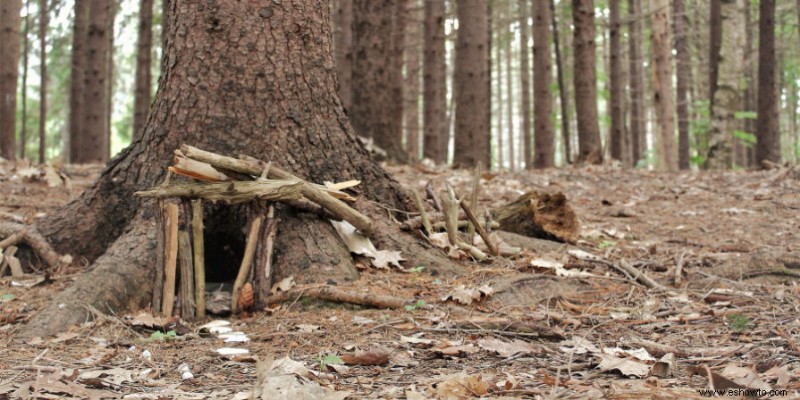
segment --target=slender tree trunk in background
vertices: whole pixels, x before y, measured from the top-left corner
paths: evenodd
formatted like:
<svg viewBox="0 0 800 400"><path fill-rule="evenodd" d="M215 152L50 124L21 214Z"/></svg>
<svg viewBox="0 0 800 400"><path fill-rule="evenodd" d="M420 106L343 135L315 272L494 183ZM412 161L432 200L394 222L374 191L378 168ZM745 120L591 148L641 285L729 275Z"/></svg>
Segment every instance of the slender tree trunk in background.
<svg viewBox="0 0 800 400"><path fill-rule="evenodd" d="M507 97L506 108L507 128L508 134L507 138L509 150L509 161L510 171L517 171L516 143L513 112L514 108L513 78L512 67L512 34L508 30L508 26L513 19L513 1L508 0L506 9L508 18L505 33L506 40L504 41L506 76L506 93Z"/></svg>
<svg viewBox="0 0 800 400"><path fill-rule="evenodd" d="M424 1L425 5L423 70L423 121L424 125L423 146L423 157L432 159L439 165L447 162L447 150L448 132L446 86L447 82L444 23L445 6L443 1Z"/></svg>
<svg viewBox="0 0 800 400"><path fill-rule="evenodd" d="M530 86L529 51L528 49L529 35L528 36L529 25L528 0L519 0L519 28L520 42L519 47L520 69L520 113L522 120L521 132L523 157L521 161L524 161L526 170L534 167L532 160L533 154L531 139L531 119Z"/></svg>
<svg viewBox="0 0 800 400"><path fill-rule="evenodd" d="M575 101L578 125L579 147L578 162L594 164L602 163L603 156L598 121L596 77L594 9L594 0L572 0L572 7L574 26L574 73Z"/></svg>
<svg viewBox="0 0 800 400"><path fill-rule="evenodd" d="M754 37L751 8L748 2L744 8L745 28L745 58L742 62L743 66L743 77L746 82L742 99L742 110L756 115L757 91L757 73L756 64L758 61L758 52L754 50ZM754 162L754 144L748 143L741 138L733 137L734 151L734 163L738 166L751 166ZM751 118L747 118L737 120L738 129L751 134L756 134L756 120Z"/></svg>
<svg viewBox="0 0 800 400"><path fill-rule="evenodd" d="M552 107L552 93L550 89L552 78L550 43L550 25L551 19L549 1L534 1L533 9L534 19L533 33L534 39L534 106L535 110L534 167L539 168L548 168L554 166L554 135L551 117Z"/></svg>
<svg viewBox="0 0 800 400"><path fill-rule="evenodd" d="M108 29L113 3L102 0L90 0L88 29L87 34L86 65L84 89L83 118L82 127L78 141L81 147L77 155L73 154L73 163L93 163L105 161L108 147L107 116L107 89L108 67L107 63L108 57L109 34Z"/></svg>
<svg viewBox="0 0 800 400"><path fill-rule="evenodd" d="M741 86L742 64L744 57L745 34L744 13L745 0L721 1L719 9L720 13L718 19L712 14L711 21L713 25L725 23L719 29L711 28L711 49L716 48L720 50L710 57L711 75L710 83L713 89L711 93L711 125L709 135L709 146L706 167L712 169L726 169L732 167L732 134L736 126L735 113L741 110L741 95L743 91ZM712 1L712 13L716 0ZM718 40L718 47L714 40Z"/></svg>
<svg viewBox="0 0 800 400"><path fill-rule="evenodd" d="M642 42L644 37L642 30L642 15L641 0L628 0L629 36L629 80L631 101L630 106L630 115L629 132L631 144L631 156L634 167L644 156L643 150L646 145L645 137L646 123L644 112L644 80L642 63L643 59Z"/></svg>
<svg viewBox="0 0 800 400"><path fill-rule="evenodd" d="M64 148L67 155L66 159L73 163L82 160L84 131L84 107L88 54L87 48L89 15L89 0L75 0L74 10L72 46L70 75L69 120L68 144L65 144Z"/></svg>
<svg viewBox="0 0 800 400"><path fill-rule="evenodd" d="M17 84L19 69L20 43L20 33L21 23L20 12L22 4L20 0L1 0L0 5L0 61L0 110L0 157L13 161L16 157L16 122Z"/></svg>
<svg viewBox="0 0 800 400"><path fill-rule="evenodd" d="M610 60L609 64L611 129L610 140L610 154L613 159L622 161L626 159L624 155L624 114L623 106L624 88L622 72L622 52L620 14L620 9L619 0L609 0L609 12Z"/></svg>
<svg viewBox="0 0 800 400"><path fill-rule="evenodd" d="M494 60L496 61L495 68L497 72L496 77L497 84L494 91L496 100L492 104L496 106L497 114L497 155L498 169L503 169L505 164L504 146L505 142L503 139L504 135L504 119L503 81L503 55L504 43L507 39L506 34L508 26L508 14L507 9L498 6L498 12L494 22L495 43L493 47L495 54Z"/></svg>
<svg viewBox="0 0 800 400"><path fill-rule="evenodd" d="M23 58L22 77L21 100L21 107L20 150L19 155L20 159L26 159L27 135L27 83L29 63L29 50L30 44L29 37L30 26L31 20L29 12L30 6L30 0L26 0L25 5L25 14L23 38L23 49L22 54Z"/></svg>
<svg viewBox="0 0 800 400"><path fill-rule="evenodd" d="M488 67L489 47L487 5L486 0L460 0L457 5L457 15L460 22L456 47L456 57L454 79L454 88L456 108L455 113L455 141L454 162L462 167L473 167L481 163L485 166L490 166L490 148L489 103L489 74Z"/></svg>
<svg viewBox="0 0 800 400"><path fill-rule="evenodd" d="M41 165L45 162L46 142L47 100L47 55L46 44L49 10L47 0L40 0L40 23L39 27L40 49L40 101L39 124L39 142L38 161Z"/></svg>
<svg viewBox="0 0 800 400"><path fill-rule="evenodd" d="M669 0L651 0L651 6L653 14L651 22L652 30L651 44L653 55L654 101L658 130L656 137L656 164L658 169L673 171L678 169L678 162L675 141L675 109L673 97L672 74L672 41L669 17L670 13Z"/></svg>
<svg viewBox="0 0 800 400"><path fill-rule="evenodd" d="M336 0L333 18L334 42L334 53L339 85L338 93L345 110L350 110L352 103L352 89L353 53L353 0Z"/></svg>
<svg viewBox="0 0 800 400"><path fill-rule="evenodd" d="M676 108L678 120L679 141L678 150L678 167L683 170L690 168L689 121L689 101L688 94L690 86L691 77L691 57L689 43L688 16L685 9L684 0L674 0L673 7L674 44L676 52L676 74L677 78L676 97Z"/></svg>
<svg viewBox="0 0 800 400"><path fill-rule="evenodd" d="M709 121L710 115L710 65L709 60L710 50L709 19L711 15L709 2L702 0L687 0L688 9L696 22L692 26L692 41L694 68L693 77L692 98L695 99L692 109L692 121ZM702 158L707 155L708 129L704 130L697 129L693 131L696 154Z"/></svg>
<svg viewBox="0 0 800 400"><path fill-rule="evenodd" d="M550 6L553 40L555 55L559 92L561 119L561 129L564 152L564 159L566 164L570 164L572 161L570 123L568 108L568 98L567 87L564 82L564 69L562 62L561 50L559 40L559 32L556 14L555 0L550 0Z"/></svg>
<svg viewBox="0 0 800 400"><path fill-rule="evenodd" d="M392 112L393 121L390 125L398 127L398 138L400 149L399 153L389 157L400 163L408 163L409 157L403 142L404 135L403 124L405 83L403 79L403 69L406 50L407 45L405 39L406 28L408 16L407 10L411 0L391 0L392 4L392 47L389 74L392 85L392 95L393 99Z"/></svg>
<svg viewBox="0 0 800 400"><path fill-rule="evenodd" d="M350 118L356 133L361 136L370 137L375 140L375 144L387 152L389 158L394 161L406 161L402 147L401 120L397 118L397 108L402 106L402 102L395 98L397 85L401 83L394 59L403 56L396 54L393 37L393 17L396 1L353 0L354 28L354 59L352 80L353 94Z"/></svg>
<svg viewBox="0 0 800 400"><path fill-rule="evenodd" d="M790 90L789 101L790 132L792 140L791 150L792 160L797 163L800 152L800 133L798 127L798 114L797 110L798 106L798 100L800 88L794 82L789 85Z"/></svg>
<svg viewBox="0 0 800 400"><path fill-rule="evenodd" d="M152 83L151 70L153 8L153 0L140 0L139 19L136 61L135 90L134 112L133 119L133 140L138 138L149 114L149 109L152 95L151 94Z"/></svg>
<svg viewBox="0 0 800 400"><path fill-rule="evenodd" d="M115 42L114 32L116 15L120 6L119 4L113 4L110 9L110 15L108 21L107 36L108 44L105 61L106 65L105 93L105 114L104 131L106 132L105 151L105 160L109 160L111 151L112 129L113 97L115 78L114 80L115 68L114 62Z"/></svg>
<svg viewBox="0 0 800 400"><path fill-rule="evenodd" d="M756 130L757 134L756 157L756 164L761 165L763 161L770 161L779 164L781 157L780 142L777 81L776 76L777 72L775 42L775 0L761 0L759 4L759 44L757 121Z"/></svg>
<svg viewBox="0 0 800 400"><path fill-rule="evenodd" d="M419 142L420 134L419 114L420 96L421 49L423 41L422 32L423 17L422 12L422 3L416 0L408 1L408 22L406 32L405 49L406 74L404 78L405 94L405 103L404 110L406 137L406 149L409 156L409 162L414 163L418 161L420 154Z"/></svg>

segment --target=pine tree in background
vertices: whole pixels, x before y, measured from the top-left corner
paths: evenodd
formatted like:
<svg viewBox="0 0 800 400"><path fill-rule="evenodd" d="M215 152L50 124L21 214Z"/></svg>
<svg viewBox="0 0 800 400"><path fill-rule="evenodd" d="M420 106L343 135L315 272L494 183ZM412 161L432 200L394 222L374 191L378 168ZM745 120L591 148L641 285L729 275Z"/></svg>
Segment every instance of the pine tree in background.
<svg viewBox="0 0 800 400"><path fill-rule="evenodd" d="M676 106L679 136L678 145L678 166L681 170L690 169L690 154L689 131L690 124L689 109L689 90L691 86L692 67L689 40L688 17L683 0L673 0L673 13L674 45L676 53L676 75L677 79L676 94Z"/></svg>
<svg viewBox="0 0 800 400"><path fill-rule="evenodd" d="M529 23L528 0L519 0L519 34L520 40L519 44L520 74L520 114L522 122L520 135L522 139L521 145L523 153L522 160L525 164L525 169L531 169L534 167L533 160L533 151L531 139L532 132L531 127L530 81L528 39Z"/></svg>
<svg viewBox="0 0 800 400"><path fill-rule="evenodd" d="M552 75L550 43L550 6L548 1L534 1L533 9L534 19L533 33L534 39L534 110L535 114L534 151L534 167L539 168L548 168L554 166L554 135L551 117L553 103L551 89Z"/></svg>
<svg viewBox="0 0 800 400"><path fill-rule="evenodd" d="M71 162L79 162L82 158L83 143L85 86L86 82L86 73L88 58L87 53L89 0L74 0L74 7L70 78L69 113L69 131L65 142L64 151L67 160Z"/></svg>
<svg viewBox="0 0 800 400"><path fill-rule="evenodd" d="M445 6L443 1L425 1L423 71L423 123L424 127L423 140L423 157L429 158L439 164L447 162L448 140L446 85L446 64L444 22Z"/></svg>
<svg viewBox="0 0 800 400"><path fill-rule="evenodd" d="M672 171L679 169L675 141L675 110L673 97L672 74L672 38L669 18L670 14L669 0L651 0L652 15L651 24L651 47L653 56L654 106L658 131L656 135L656 165L658 169Z"/></svg>
<svg viewBox="0 0 800 400"><path fill-rule="evenodd" d="M594 0L573 0L572 9L574 24L574 75L575 99L578 127L579 147L578 162L594 164L602 163L603 158L598 121L597 101L595 49Z"/></svg>
<svg viewBox="0 0 800 400"><path fill-rule="evenodd" d="M756 162L761 165L766 161L775 163L779 163L781 158L778 106L778 96L776 74L777 69L775 45L775 0L760 0L759 7L759 44L757 122L756 127L757 136L756 153Z"/></svg>
<svg viewBox="0 0 800 400"><path fill-rule="evenodd" d="M148 116L151 99L152 83L151 71L152 65L151 57L152 51L153 0L140 0L138 34L136 60L135 95L133 122L133 139L138 138Z"/></svg>
<svg viewBox="0 0 800 400"><path fill-rule="evenodd" d="M610 58L609 62L610 108L611 125L610 130L610 156L614 159L621 161L625 161L627 157L624 156L624 134L625 136L623 103L624 89L622 70L622 51L620 13L620 7L619 0L609 0L609 36Z"/></svg>
<svg viewBox="0 0 800 400"><path fill-rule="evenodd" d="M38 161L41 164L45 162L46 156L46 133L47 111L47 83L48 79L47 70L47 48L46 44L48 23L49 11L47 0L40 0L39 30L40 46L40 101L39 124L39 138Z"/></svg>
<svg viewBox="0 0 800 400"><path fill-rule="evenodd" d="M16 157L16 119L18 66L20 51L20 33L21 23L20 12L22 5L21 0L1 0L0 5L0 61L0 110L0 156L13 161Z"/></svg>
<svg viewBox="0 0 800 400"><path fill-rule="evenodd" d="M645 133L646 128L645 109L645 89L642 63L643 59L642 43L644 39L642 29L642 13L641 0L628 0L629 60L629 88L631 100L629 110L629 131L631 147L631 155L633 166L645 157L646 144Z"/></svg>
<svg viewBox="0 0 800 400"><path fill-rule="evenodd" d="M562 140L564 152L564 161L568 164L572 162L572 152L570 128L571 124L569 113L568 88L565 84L564 69L562 62L561 48L559 40L559 31L554 0L550 0L550 6L552 30L556 64L561 116L561 126Z"/></svg>

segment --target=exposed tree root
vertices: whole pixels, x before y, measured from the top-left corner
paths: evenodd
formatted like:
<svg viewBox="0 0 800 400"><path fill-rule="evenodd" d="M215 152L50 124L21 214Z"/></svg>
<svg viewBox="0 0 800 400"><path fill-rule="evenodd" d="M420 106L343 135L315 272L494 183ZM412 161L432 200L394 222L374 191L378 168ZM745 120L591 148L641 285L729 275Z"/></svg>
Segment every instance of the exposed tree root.
<svg viewBox="0 0 800 400"><path fill-rule="evenodd" d="M51 270L57 268L60 262L60 257L53 249L44 237L38 231L36 227L13 223L0 223L0 238L4 238L0 243L0 250L21 242L28 244L45 262Z"/></svg>

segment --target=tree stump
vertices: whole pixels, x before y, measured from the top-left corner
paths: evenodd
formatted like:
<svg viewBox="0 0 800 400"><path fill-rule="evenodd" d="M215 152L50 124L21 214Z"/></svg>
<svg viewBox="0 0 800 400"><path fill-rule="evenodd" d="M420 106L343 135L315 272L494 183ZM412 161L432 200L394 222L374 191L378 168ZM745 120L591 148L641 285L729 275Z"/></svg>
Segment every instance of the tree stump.
<svg viewBox="0 0 800 400"><path fill-rule="evenodd" d="M530 237L553 240L575 244L579 236L580 226L576 215L563 193L542 193L535 191L530 191L509 204L496 208L491 211L493 217L500 225L500 230L511 232Z"/></svg>

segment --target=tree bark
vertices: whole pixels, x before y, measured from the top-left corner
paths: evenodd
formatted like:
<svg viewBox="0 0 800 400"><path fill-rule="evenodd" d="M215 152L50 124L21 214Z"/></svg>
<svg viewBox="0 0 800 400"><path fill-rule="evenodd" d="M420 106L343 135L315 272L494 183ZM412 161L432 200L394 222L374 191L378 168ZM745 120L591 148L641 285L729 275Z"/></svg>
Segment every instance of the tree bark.
<svg viewBox="0 0 800 400"><path fill-rule="evenodd" d="M152 46L153 0L140 0L139 19L136 61L135 92L133 123L133 136L134 140L139 137L141 130L144 126L148 115L151 99L152 78L151 75L152 64L151 60Z"/></svg>
<svg viewBox="0 0 800 400"><path fill-rule="evenodd" d="M402 102L396 99L397 89L401 77L395 59L402 56L397 54L393 38L393 16L397 0L384 1L364 0L354 0L354 58L352 84L357 89L353 91L351 121L357 134L374 139L376 145L386 151L389 158L394 161L402 161L406 159L402 147L401 120L397 118L398 108L402 106Z"/></svg>
<svg viewBox="0 0 800 400"><path fill-rule="evenodd" d="M634 167L642 159L646 145L645 136L645 126L646 122L644 112L644 81L642 63L643 58L642 43L643 38L641 18L641 0L628 0L629 36L629 81L631 102L629 131L631 146L631 156Z"/></svg>
<svg viewBox="0 0 800 400"><path fill-rule="evenodd" d="M334 38L334 53L339 85L338 93L345 110L350 110L352 105L352 84L353 58L353 0L336 0L333 22Z"/></svg>
<svg viewBox="0 0 800 400"><path fill-rule="evenodd" d="M493 46L496 75L496 80L497 84L494 89L495 99L491 104L496 107L497 135L497 163L500 170L504 169L505 163L505 158L504 123L503 74L503 53L504 47L503 43L506 42L509 17L506 8L497 7L498 11L494 20L494 44Z"/></svg>
<svg viewBox="0 0 800 400"><path fill-rule="evenodd" d="M488 68L489 46L487 10L486 0L461 0L457 5L459 28L456 50L456 57L454 79L454 88L456 108L455 113L456 134L455 139L454 162L463 167L473 167L481 163L485 166L490 165L490 149L489 102L489 73Z"/></svg>
<svg viewBox="0 0 800 400"><path fill-rule="evenodd" d="M115 68L114 58L115 46L115 37L114 33L116 16L120 8L120 4L112 4L110 8L110 14L108 18L107 34L106 35L108 43L105 58L105 71L106 75L105 82L105 99L104 108L105 108L103 129L106 135L104 151L104 161L110 158L112 134L113 97L115 80L114 78Z"/></svg>
<svg viewBox="0 0 800 400"><path fill-rule="evenodd" d="M408 22L408 6L411 0L393 0L392 13L392 47L389 73L392 84L392 96L393 100L392 109L392 125L397 127L397 140L399 141L400 153L389 157L400 163L407 163L409 157L404 144L403 118L404 114L405 83L403 79L404 60L407 46L406 41L406 30Z"/></svg>
<svg viewBox="0 0 800 400"><path fill-rule="evenodd" d="M745 0L722 1L718 6L719 16L715 15L715 4L719 0L713 0L711 4L712 13L711 24L711 55L710 60L711 68L711 125L709 133L709 144L705 168L716 169L726 169L732 167L732 135L736 125L735 113L741 110L741 95L743 91L741 86L742 64L744 57L745 33L743 9L745 5ZM719 50L716 54L713 49Z"/></svg>
<svg viewBox="0 0 800 400"><path fill-rule="evenodd" d="M756 130L757 134L756 155L756 162L759 166L764 161L779 163L781 158L780 147L778 104L778 93L776 83L776 74L777 70L775 44L775 0L761 0L759 4L759 39L758 90L757 119Z"/></svg>
<svg viewBox="0 0 800 400"><path fill-rule="evenodd" d="M610 112L611 116L610 139L610 155L614 159L622 161L626 159L624 155L624 133L625 135L623 105L624 87L622 73L622 52L620 14L620 9L619 0L609 0L609 13L610 59L609 63L610 95Z"/></svg>
<svg viewBox="0 0 800 400"><path fill-rule="evenodd" d="M532 134L531 127L530 81L529 56L528 44L529 40L528 30L529 26L528 0L519 0L519 26L520 44L519 48L520 68L520 113L522 121L521 132L523 156L521 161L525 162L525 169L531 169L534 167L533 158L533 151L531 139Z"/></svg>
<svg viewBox="0 0 800 400"><path fill-rule="evenodd" d="M73 29L70 80L69 111L69 125L68 142L64 147L67 161L76 162L81 159L83 147L84 108L86 76L88 57L87 53L89 0L75 0L74 7Z"/></svg>
<svg viewBox="0 0 800 400"><path fill-rule="evenodd" d="M41 165L45 162L46 142L47 99L47 55L46 42L48 22L49 12L47 0L40 0L40 18L39 22L40 54L40 101L39 124L39 138L38 161Z"/></svg>
<svg viewBox="0 0 800 400"><path fill-rule="evenodd" d="M514 98L512 88L512 45L511 47L512 38L511 33L507 32L504 44L505 56L506 78L506 91L507 95L506 110L508 136L507 138L509 150L509 163L511 172L516 171L517 166L516 147L516 143L513 112L514 106ZM512 1L508 1L507 15L510 22L513 16L512 5Z"/></svg>
<svg viewBox="0 0 800 400"><path fill-rule="evenodd" d="M30 26L31 20L29 12L30 0L26 0L25 3L25 20L23 36L23 47L22 54L23 58L21 90L21 110L20 133L20 148L19 155L20 159L26 159L27 135L27 86L29 62L29 50L30 44L29 37Z"/></svg>
<svg viewBox="0 0 800 400"><path fill-rule="evenodd" d="M602 164L603 156L599 128L597 102L595 47L594 0L572 0L572 7L574 26L574 74L575 100L578 126L579 146L578 162L594 164Z"/></svg>
<svg viewBox="0 0 800 400"><path fill-rule="evenodd" d="M550 0L550 7L553 37L553 43L554 45L559 92L561 119L561 129L565 163L570 164L572 161L571 140L570 127L570 121L568 109L569 104L568 99L567 87L564 82L564 68L562 64L562 59L558 33L559 32L556 14L555 0Z"/></svg>
<svg viewBox="0 0 800 400"><path fill-rule="evenodd" d="M407 2L409 8L407 17L408 23L405 32L406 36L405 71L404 81L405 89L404 122L406 142L406 150L409 156L409 162L414 163L418 161L420 154L420 126L419 122L420 94L421 49L423 41L422 34L423 17L422 12L422 3L415 0Z"/></svg>
<svg viewBox="0 0 800 400"><path fill-rule="evenodd" d="M155 245L154 201L137 199L132 193L161 183L174 150L185 142L217 153L230 155L246 154L278 164L295 174L314 182L361 179L363 193L354 207L373 217L376 227L372 240L378 247L398 249L415 264L450 274L454 264L430 247L403 233L385 218L385 209L372 203L379 202L390 208L406 209L410 203L401 186L387 175L358 142L337 96L328 7L315 0L276 3L270 1L254 11L249 4L233 0L220 0L213 4L190 2L170 2L166 15L168 31L160 85L142 137L112 160L97 182L73 202L39 221L37 226L59 252L94 261L85 276L61 294L28 324L23 334L40 336L86 319L84 304L117 311L146 306L150 299L154 277ZM276 237L273 280L293 275L298 282L353 279L357 275L348 253L329 223L312 214L279 205L275 216L281 220ZM234 249L233 257L241 257L246 209L209 204L205 209L205 242L207 266L230 263L229 249ZM219 267L207 271L209 275L231 275L232 271Z"/></svg>
<svg viewBox="0 0 800 400"><path fill-rule="evenodd" d="M552 93L550 88L552 80L550 41L550 6L548 1L534 1L534 25L533 29L534 43L534 103L535 109L534 164L535 168L548 168L554 166L554 138L553 125L551 120L552 106Z"/></svg>
<svg viewBox="0 0 800 400"><path fill-rule="evenodd" d="M676 107L678 122L679 139L678 150L678 167L682 170L690 169L689 118L689 92L691 85L691 53L689 43L688 15L683 0L674 0L673 7L674 44L676 52L677 83L676 90Z"/></svg>
<svg viewBox="0 0 800 400"><path fill-rule="evenodd" d="M17 95L17 81L19 70L20 40L20 31L21 23L20 12L22 4L21 0L3 0L0 4L0 57L3 61L0 65L0 156L13 161L16 157L16 117Z"/></svg>
<svg viewBox="0 0 800 400"><path fill-rule="evenodd" d="M654 101L658 130L656 137L656 165L658 169L663 170L673 171L678 169L677 152L675 146L675 109L673 96L672 75L672 41L669 17L670 13L669 0L651 0L652 14L652 36L651 40L653 57L654 81Z"/></svg>
<svg viewBox="0 0 800 400"><path fill-rule="evenodd" d="M423 143L423 157L429 158L440 164L447 162L448 138L449 133L447 119L446 80L444 17L445 9L443 1L425 1L424 44L423 67L423 122L424 126Z"/></svg>
<svg viewBox="0 0 800 400"><path fill-rule="evenodd" d="M80 163L102 162L106 160L106 156L108 145L108 133L105 129L107 124L107 85L108 66L107 61L109 46L108 30L112 4L104 0L89 0L89 18L86 43L86 68L84 79L83 119L78 141L79 147L77 154L72 154L72 162Z"/></svg>

